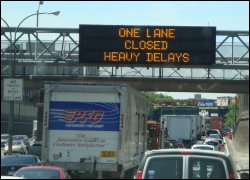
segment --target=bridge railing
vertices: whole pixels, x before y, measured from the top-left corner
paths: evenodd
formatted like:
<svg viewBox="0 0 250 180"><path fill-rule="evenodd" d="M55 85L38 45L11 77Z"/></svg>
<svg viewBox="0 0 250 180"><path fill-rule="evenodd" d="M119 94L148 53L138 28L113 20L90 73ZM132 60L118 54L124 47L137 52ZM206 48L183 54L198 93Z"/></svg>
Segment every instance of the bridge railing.
<svg viewBox="0 0 250 180"><path fill-rule="evenodd" d="M185 66L176 67L172 66L160 67L126 67L118 66L114 67L97 65L95 66L88 66L85 64L78 64L79 40L79 29L41 28L19 28L17 32L15 46L10 49L11 45L10 37L10 33L14 33L16 28L14 27L9 28L5 27L1 27L1 75L8 75L10 72L10 60L12 60L10 51L15 52L16 56L15 65L15 75L29 76L30 75L49 75L72 76L106 76L129 77L150 77L173 78L207 79L234 79L232 80L248 79L249 75L249 31L216 31L216 38L217 43L216 50L216 64L208 67L204 66L189 67ZM35 51L35 45L36 39L38 43ZM39 36L35 35L39 32Z"/></svg>

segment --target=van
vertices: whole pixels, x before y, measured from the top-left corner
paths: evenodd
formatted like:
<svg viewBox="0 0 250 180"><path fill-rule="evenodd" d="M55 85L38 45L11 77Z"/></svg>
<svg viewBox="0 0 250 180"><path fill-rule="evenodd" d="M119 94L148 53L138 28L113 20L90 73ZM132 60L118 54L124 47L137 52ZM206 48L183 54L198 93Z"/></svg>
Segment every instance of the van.
<svg viewBox="0 0 250 180"><path fill-rule="evenodd" d="M225 154L221 152L212 151L208 150L186 149L163 149L157 150L147 151L144 156L138 168L137 173L135 177L137 179L235 179L235 174L230 158Z"/></svg>

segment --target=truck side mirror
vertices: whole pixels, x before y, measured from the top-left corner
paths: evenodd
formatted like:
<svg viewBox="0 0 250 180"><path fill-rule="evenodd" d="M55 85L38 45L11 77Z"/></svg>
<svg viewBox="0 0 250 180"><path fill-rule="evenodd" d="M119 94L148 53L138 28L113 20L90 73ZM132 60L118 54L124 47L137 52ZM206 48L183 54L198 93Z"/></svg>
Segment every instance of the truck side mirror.
<svg viewBox="0 0 250 180"><path fill-rule="evenodd" d="M240 176L241 179L249 179L249 173L243 172L245 173L241 173Z"/></svg>

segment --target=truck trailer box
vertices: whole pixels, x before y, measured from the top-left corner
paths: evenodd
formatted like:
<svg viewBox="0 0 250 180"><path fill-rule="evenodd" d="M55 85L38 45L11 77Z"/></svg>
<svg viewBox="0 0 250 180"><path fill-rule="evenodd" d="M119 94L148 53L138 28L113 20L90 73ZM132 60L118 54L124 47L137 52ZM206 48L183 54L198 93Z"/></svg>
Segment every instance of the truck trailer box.
<svg viewBox="0 0 250 180"><path fill-rule="evenodd" d="M161 119L161 125L164 127L163 130L167 130L168 132L168 139L176 140L182 142L191 142L196 140L198 133L200 120L200 116L198 115L162 115L160 119Z"/></svg>
<svg viewBox="0 0 250 180"><path fill-rule="evenodd" d="M105 172L117 172L122 176L128 171L136 167L139 163L146 149L147 101L146 97L138 91L127 85L113 84L93 84L65 83L45 82L44 103L43 126L43 139L42 160L43 164L50 165L57 165L63 167L68 170L98 172L98 174Z"/></svg>

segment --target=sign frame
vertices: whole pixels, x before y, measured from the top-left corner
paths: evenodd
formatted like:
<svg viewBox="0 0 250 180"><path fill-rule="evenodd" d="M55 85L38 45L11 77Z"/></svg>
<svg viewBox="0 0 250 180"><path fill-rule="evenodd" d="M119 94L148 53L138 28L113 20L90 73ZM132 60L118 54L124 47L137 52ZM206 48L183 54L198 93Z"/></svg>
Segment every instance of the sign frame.
<svg viewBox="0 0 250 180"><path fill-rule="evenodd" d="M105 66L150 67L181 67L210 66L215 64L216 56L216 27L192 26L150 26L128 25L91 25L79 24L79 63L89 66L95 65L100 66ZM131 61L129 58L125 59L125 53L131 54ZM162 35L154 33L157 30L162 31ZM133 42L139 46L131 46ZM112 57L119 57L120 58L114 58ZM127 30L128 32L122 32ZM186 57L186 63L184 61ZM153 50L152 47L152 42L153 44Z"/></svg>

